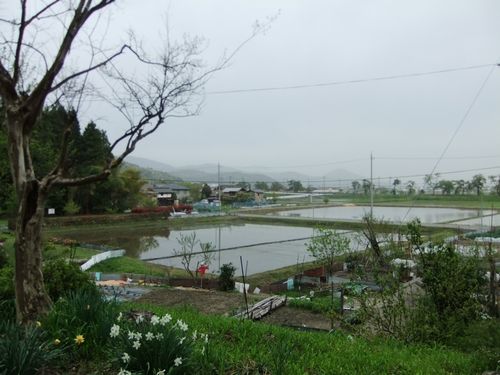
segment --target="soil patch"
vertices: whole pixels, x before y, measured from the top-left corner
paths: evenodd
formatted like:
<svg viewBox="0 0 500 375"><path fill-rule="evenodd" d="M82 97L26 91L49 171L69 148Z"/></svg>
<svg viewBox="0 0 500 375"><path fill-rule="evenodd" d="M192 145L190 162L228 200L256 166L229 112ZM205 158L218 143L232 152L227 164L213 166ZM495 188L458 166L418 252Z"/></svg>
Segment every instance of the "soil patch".
<svg viewBox="0 0 500 375"><path fill-rule="evenodd" d="M305 310L284 306L275 310L270 314L261 319L262 322L270 324L290 326L317 329L330 330L331 326L330 320L324 315Z"/></svg>
<svg viewBox="0 0 500 375"><path fill-rule="evenodd" d="M239 310L243 310L245 306L243 294L233 292L224 292L211 290L178 287L176 288L168 288L156 289L147 294L140 297L136 302L143 303L150 303L156 305L168 307L180 307L189 306L204 314L211 314L233 316ZM275 310L270 314L261 319L262 322L269 324L328 330L331 328L329 319L324 315L305 310L284 306ZM261 293L260 295L248 295L249 301L249 305L253 304L269 296Z"/></svg>
<svg viewBox="0 0 500 375"><path fill-rule="evenodd" d="M193 308L204 314L233 315L239 309L243 309L245 305L243 294L232 292L224 292L213 290L209 290L178 287L180 288L173 288L157 289L138 299L137 302L142 303L149 303L161 306L174 307L188 306ZM248 295L250 305L266 297L265 295Z"/></svg>

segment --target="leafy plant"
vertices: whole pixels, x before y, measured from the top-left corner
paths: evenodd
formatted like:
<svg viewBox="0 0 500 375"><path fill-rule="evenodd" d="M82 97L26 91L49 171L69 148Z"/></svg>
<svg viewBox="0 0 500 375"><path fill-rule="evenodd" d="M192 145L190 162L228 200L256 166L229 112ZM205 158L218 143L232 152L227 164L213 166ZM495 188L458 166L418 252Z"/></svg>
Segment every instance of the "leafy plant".
<svg viewBox="0 0 500 375"><path fill-rule="evenodd" d="M340 304L338 298L334 299L333 302L331 296L321 296L323 297L302 298L298 298L290 299L287 306L309 310L318 313L328 313L333 310L337 311L340 307Z"/></svg>
<svg viewBox="0 0 500 375"><path fill-rule="evenodd" d="M0 373L6 375L31 375L37 373L46 365L62 354L61 349L56 346L53 342L49 341L46 333L40 328L33 326L20 326L13 322L4 322L0 324L0 354Z"/></svg>
<svg viewBox="0 0 500 375"><path fill-rule="evenodd" d="M66 215L74 215L80 212L80 206L72 200L69 200L65 205L63 210Z"/></svg>
<svg viewBox="0 0 500 375"><path fill-rule="evenodd" d="M319 263L327 267L327 272L331 274L336 257L345 253L349 250L350 240L334 230L326 228L320 227L314 230L313 237L307 245L307 250L316 260Z"/></svg>
<svg viewBox="0 0 500 375"><path fill-rule="evenodd" d="M53 340L59 340L61 344L67 347L70 354L77 357L86 358L100 355L106 352L109 339L109 331L114 322L114 318L118 312L118 304L114 301L105 300L97 289L81 289L70 293L58 300L49 314L43 321L43 326L52 336Z"/></svg>
<svg viewBox="0 0 500 375"><path fill-rule="evenodd" d="M46 290L53 301L57 301L61 297L68 293L76 291L80 289L90 289L95 288L95 286L90 279L88 274L80 270L79 266L73 263L69 263L65 260L60 258L48 261L44 264L43 271Z"/></svg>
<svg viewBox="0 0 500 375"><path fill-rule="evenodd" d="M234 277L236 269L232 264L233 263L229 263L227 264L223 264L220 269L220 273L218 281L220 291L230 291L234 290L235 284Z"/></svg>

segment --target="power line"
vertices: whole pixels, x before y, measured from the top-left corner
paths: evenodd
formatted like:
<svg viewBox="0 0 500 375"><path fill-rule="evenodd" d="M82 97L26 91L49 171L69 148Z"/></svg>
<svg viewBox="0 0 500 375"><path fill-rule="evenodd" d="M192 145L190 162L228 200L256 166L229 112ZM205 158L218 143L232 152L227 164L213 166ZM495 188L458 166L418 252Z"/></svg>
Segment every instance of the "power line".
<svg viewBox="0 0 500 375"><path fill-rule="evenodd" d="M441 154L435 164L430 174L431 175L435 173L435 171L454 140L459 132L463 126L471 111L481 94L483 90L490 78L494 70L497 65L492 65L489 71L472 100L461 119L452 135L448 141ZM403 222L405 220L414 206L415 198L403 218Z"/></svg>
<svg viewBox="0 0 500 375"><path fill-rule="evenodd" d="M437 160L438 156L431 157L431 156L426 157L426 156L419 157L419 156L412 157L398 156L390 156L388 157L374 157L374 160ZM500 155L492 155L488 156L468 156L446 157L442 157L441 160L466 160L489 159L493 159L500 158Z"/></svg>
<svg viewBox="0 0 500 375"><path fill-rule="evenodd" d="M462 67L420 72L383 76L370 78L338 81L322 82L311 84L280 86L255 88L237 89L224 90L210 91L205 94L210 95L218 95L253 92L265 92L302 89L309 88L326 87L331 86L353 84L379 81L392 80L403 78L407 78L425 76L462 71L479 69L487 67L493 67L497 65L496 63L492 64L488 64L474 65Z"/></svg>

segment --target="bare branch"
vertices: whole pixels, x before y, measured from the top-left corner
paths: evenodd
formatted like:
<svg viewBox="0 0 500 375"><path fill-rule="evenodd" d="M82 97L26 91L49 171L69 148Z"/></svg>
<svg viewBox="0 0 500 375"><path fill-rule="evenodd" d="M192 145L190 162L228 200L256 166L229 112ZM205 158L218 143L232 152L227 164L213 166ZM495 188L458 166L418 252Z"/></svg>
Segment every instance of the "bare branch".
<svg viewBox="0 0 500 375"><path fill-rule="evenodd" d="M68 82L78 77L89 73L110 63L114 59L123 53L125 49L130 49L129 45L123 45L118 52L117 52L110 57L99 63L89 67L89 68L82 70L67 77L62 80L55 85L50 89L50 93L58 89Z"/></svg>
<svg viewBox="0 0 500 375"><path fill-rule="evenodd" d="M19 79L20 71L21 67L20 66L20 59L21 51L23 43L24 33L27 26L26 21L26 0L21 0L21 19L19 29L18 40L17 40L15 56L13 64L13 84L16 85Z"/></svg>
<svg viewBox="0 0 500 375"><path fill-rule="evenodd" d="M91 7L92 1L90 0L81 0L75 10L74 15L68 27L55 58L51 66L40 81L29 97L25 104L27 106L35 108L41 108L47 96L51 91L50 90L54 80L61 70L65 60L70 50L70 48L77 34L88 19L97 11L113 3L116 0L101 0L95 5ZM34 127L34 120L30 125ZM28 132L32 129L26 129Z"/></svg>

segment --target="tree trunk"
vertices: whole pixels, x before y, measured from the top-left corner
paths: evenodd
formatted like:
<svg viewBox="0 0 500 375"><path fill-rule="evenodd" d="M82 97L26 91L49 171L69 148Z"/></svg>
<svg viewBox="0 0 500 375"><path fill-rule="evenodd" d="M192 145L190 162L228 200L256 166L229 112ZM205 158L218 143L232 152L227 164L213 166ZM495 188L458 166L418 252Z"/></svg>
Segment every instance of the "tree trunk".
<svg viewBox="0 0 500 375"><path fill-rule="evenodd" d="M18 215L16 223L15 260L15 288L17 319L20 323L29 323L37 320L39 316L47 312L51 305L51 301L46 292L44 285L42 270L42 247L41 232L44 213L45 199L46 199L45 192L40 191L40 183L36 180L25 183L24 193L19 199L19 206Z"/></svg>
<svg viewBox="0 0 500 375"><path fill-rule="evenodd" d="M18 210L16 215L15 242L15 266L14 279L17 319L21 323L29 323L37 320L38 316L48 311L51 305L50 299L45 291L42 270L42 250L41 233L45 204L50 186L49 180L38 181L35 176L29 149L30 135L26 130L34 120L16 112L7 112L6 120L9 141L8 148L10 165L18 202Z"/></svg>

